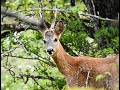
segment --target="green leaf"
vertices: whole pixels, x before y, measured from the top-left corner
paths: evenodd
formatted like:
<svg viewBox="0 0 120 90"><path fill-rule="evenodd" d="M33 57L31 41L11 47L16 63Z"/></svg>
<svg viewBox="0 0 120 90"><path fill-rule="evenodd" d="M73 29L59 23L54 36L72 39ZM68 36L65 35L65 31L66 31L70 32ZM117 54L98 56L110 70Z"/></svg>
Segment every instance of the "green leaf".
<svg viewBox="0 0 120 90"><path fill-rule="evenodd" d="M76 14L78 10L76 6L72 7L70 7L70 11L74 14Z"/></svg>
<svg viewBox="0 0 120 90"><path fill-rule="evenodd" d="M105 76L102 74L101 74L96 77L96 81L104 79Z"/></svg>
<svg viewBox="0 0 120 90"><path fill-rule="evenodd" d="M111 76L111 73L109 72L105 72L105 75L107 75Z"/></svg>

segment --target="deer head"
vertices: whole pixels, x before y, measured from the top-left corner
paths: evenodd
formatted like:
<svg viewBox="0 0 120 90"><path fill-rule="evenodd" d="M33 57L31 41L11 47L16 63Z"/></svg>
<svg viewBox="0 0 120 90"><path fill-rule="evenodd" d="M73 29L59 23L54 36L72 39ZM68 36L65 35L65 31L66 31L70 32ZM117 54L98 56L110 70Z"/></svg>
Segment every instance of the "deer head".
<svg viewBox="0 0 120 90"><path fill-rule="evenodd" d="M59 43L59 39L61 35L61 34L63 31L64 25L62 21L60 21L55 27L56 16L56 12L54 15L54 18L50 28L48 29L43 19L41 19L41 23L38 25L40 32L41 32L44 39L43 39L46 49L47 53L51 55L53 55L57 50L59 46L58 43Z"/></svg>

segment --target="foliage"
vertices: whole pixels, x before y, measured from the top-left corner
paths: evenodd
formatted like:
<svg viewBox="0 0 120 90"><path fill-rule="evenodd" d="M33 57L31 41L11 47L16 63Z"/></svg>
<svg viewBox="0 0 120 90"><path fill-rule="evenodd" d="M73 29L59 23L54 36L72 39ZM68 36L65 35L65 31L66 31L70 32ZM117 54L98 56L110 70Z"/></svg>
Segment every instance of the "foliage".
<svg viewBox="0 0 120 90"><path fill-rule="evenodd" d="M45 49L40 32L29 29L26 28L26 30L19 32L14 32L10 31L10 34L4 38L1 39L1 66L2 72L1 79L2 85L1 89L4 90L61 90L66 84L64 77L61 74L56 67L53 61L50 56L47 55ZM74 7L70 6L69 0L11 0L6 0L4 7L8 7L9 10L23 14L33 17L39 18L39 10L27 10L29 9L34 8L38 8L42 7L40 3L42 3L40 1L44 4L44 8L54 8L57 4L57 8L61 9L62 10L66 10L66 12L62 13L59 12L57 17L57 21L61 20L62 18L65 22L65 26L64 31L60 40L62 44L66 51L67 52L71 55L82 55L98 57L104 57L110 54L118 52L119 48L119 30L116 28L111 27L107 27L104 23L102 23L102 27L97 31L93 33L95 37L91 37L90 31L85 29L85 24L84 19L89 20L81 15L81 19L80 20L76 12L81 11L85 12L86 8L83 2L76 0L76 6ZM5 18L4 17L4 21L0 23L9 23L13 24L13 20L16 25L23 24L27 24L15 19ZM44 18L48 21L51 22L51 15L50 11L43 11ZM40 76L40 78L34 78L30 77L30 75L36 76ZM86 23L91 27L92 27L92 23ZM97 80L101 77L99 76L98 75ZM68 14L67 11L71 11ZM28 77L24 75L28 75L29 77ZM19 76L22 75L24 76Z"/></svg>
<svg viewBox="0 0 120 90"><path fill-rule="evenodd" d="M87 35L88 37L88 33L86 33L82 26L82 20L79 19L75 20L74 18L70 18L73 20L68 21L68 25L67 25L63 34L61 38L61 42L64 42L66 45L67 46L71 48L71 50L78 54L80 54L82 51L85 55L86 52L84 51L88 51L88 48L84 46L90 45L89 44L86 40ZM73 53L71 51L67 51L71 54ZM75 42L70 42L73 41Z"/></svg>
<svg viewBox="0 0 120 90"><path fill-rule="evenodd" d="M20 42L21 47L17 48L17 50L10 52L12 54L10 58L11 62L5 61L8 59L5 57L3 58L4 62L2 62L2 66L6 68L11 68L11 66L13 67L13 71L15 74L16 75L11 74L8 73L7 75L5 74L6 77L8 77L4 79L4 73L2 75L2 81L4 82L2 88L3 89L7 89L9 87L9 89L13 89L14 90L18 88L21 89L31 90L38 89L43 89L47 90L51 89L61 89L64 84L66 83L65 81L54 65L53 62L49 61L49 57L45 52L43 45L43 41L42 43L39 33L35 31L28 30L21 33L15 33L11 34L12 38L9 37L11 39L12 39L10 43L14 44L11 48L13 48L17 46ZM31 74L32 75L36 75L44 77L40 79L36 79L40 85L36 84L32 78L27 81L25 80L28 78L24 78L24 80L19 79L13 77L18 77L19 74L27 75ZM2 50L3 52L1 53L3 53L7 50L9 50L9 46L7 49L6 45L7 45L9 40L7 42L8 36L7 38L3 39L2 40L2 47L3 45L6 49ZM37 59L40 61L32 61L26 60L27 58L30 59ZM18 87L13 87L13 85L18 85ZM18 58L18 61L14 60L17 58ZM25 81L27 84L24 85ZM9 62L9 65L6 65L6 63L8 64ZM8 87L8 85L7 83L10 83ZM10 72L12 71L7 70ZM32 86L29 85L33 84L32 85ZM10 77L9 79L7 78ZM12 44L8 44L10 45ZM48 61L46 61L47 59ZM3 71L4 72L4 68ZM10 76L12 75L12 77ZM44 60L41 60L42 59ZM9 80L6 80L7 79Z"/></svg>
<svg viewBox="0 0 120 90"><path fill-rule="evenodd" d="M72 49L67 50L66 48L65 48L68 53L69 51L69 53L74 55L74 53L77 55L84 55L98 57L105 57L110 54L117 53L118 53L119 47L119 30L116 28L111 27L107 27L103 24L101 28L99 29L101 30L96 31L94 34L94 38L91 38L90 33L88 31L87 32L83 26L83 21L79 19L73 18L72 17L70 21L68 21L68 25L67 25L63 34L61 38L61 42L65 43L66 45L63 46L67 46ZM103 46L99 46L102 44L103 44ZM100 41L103 40L105 41ZM70 42L73 41L75 42Z"/></svg>
<svg viewBox="0 0 120 90"><path fill-rule="evenodd" d="M111 76L111 73L110 72L106 72L103 74L101 74L96 77L96 81L103 80L105 77L110 76Z"/></svg>
<svg viewBox="0 0 120 90"><path fill-rule="evenodd" d="M95 31L94 37L95 35L95 39L99 44L99 46L102 50L104 55L107 54L107 55L110 54L117 52L118 54L119 44L119 30L116 28L111 27L107 27L103 24L101 28L101 29L96 32ZM101 45L101 43L103 44L105 45Z"/></svg>

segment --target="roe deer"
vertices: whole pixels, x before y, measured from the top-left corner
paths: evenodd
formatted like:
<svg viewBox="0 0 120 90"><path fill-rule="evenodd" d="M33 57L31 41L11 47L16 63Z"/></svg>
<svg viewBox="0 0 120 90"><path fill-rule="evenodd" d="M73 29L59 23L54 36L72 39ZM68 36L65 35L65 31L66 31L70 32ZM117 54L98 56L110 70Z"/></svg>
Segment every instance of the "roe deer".
<svg viewBox="0 0 120 90"><path fill-rule="evenodd" d="M50 28L51 29L48 29L43 19L41 19L41 23L38 25L39 29L42 34L44 39L44 43L46 48L47 53L51 55L59 70L65 77L68 85L71 87L75 86L82 87L91 86L89 87L99 88L103 87L106 90L117 90L118 86L118 78L119 74L118 69L117 67L112 65L112 63L116 63L115 58L108 58L110 57L104 58L97 58L85 56L81 56L77 57L71 56L68 54L67 53L62 46L59 40L62 32L63 32L64 26L62 21L61 20L57 26L55 26L55 19L54 19L52 24ZM104 78L97 81L96 82L96 77L99 75L107 73L108 72L112 75L106 74Z"/></svg>

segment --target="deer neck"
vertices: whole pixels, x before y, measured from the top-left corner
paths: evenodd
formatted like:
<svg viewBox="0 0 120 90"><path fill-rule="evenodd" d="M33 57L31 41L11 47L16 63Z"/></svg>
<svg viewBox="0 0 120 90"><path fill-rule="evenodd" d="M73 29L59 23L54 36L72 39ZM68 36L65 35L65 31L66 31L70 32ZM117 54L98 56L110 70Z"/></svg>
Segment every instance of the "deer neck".
<svg viewBox="0 0 120 90"><path fill-rule="evenodd" d="M59 46L57 51L52 55L52 57L54 60L54 61L56 64L60 72L65 75L69 72L71 68L70 65L69 61L68 61L70 57L65 51L60 42L59 41Z"/></svg>

